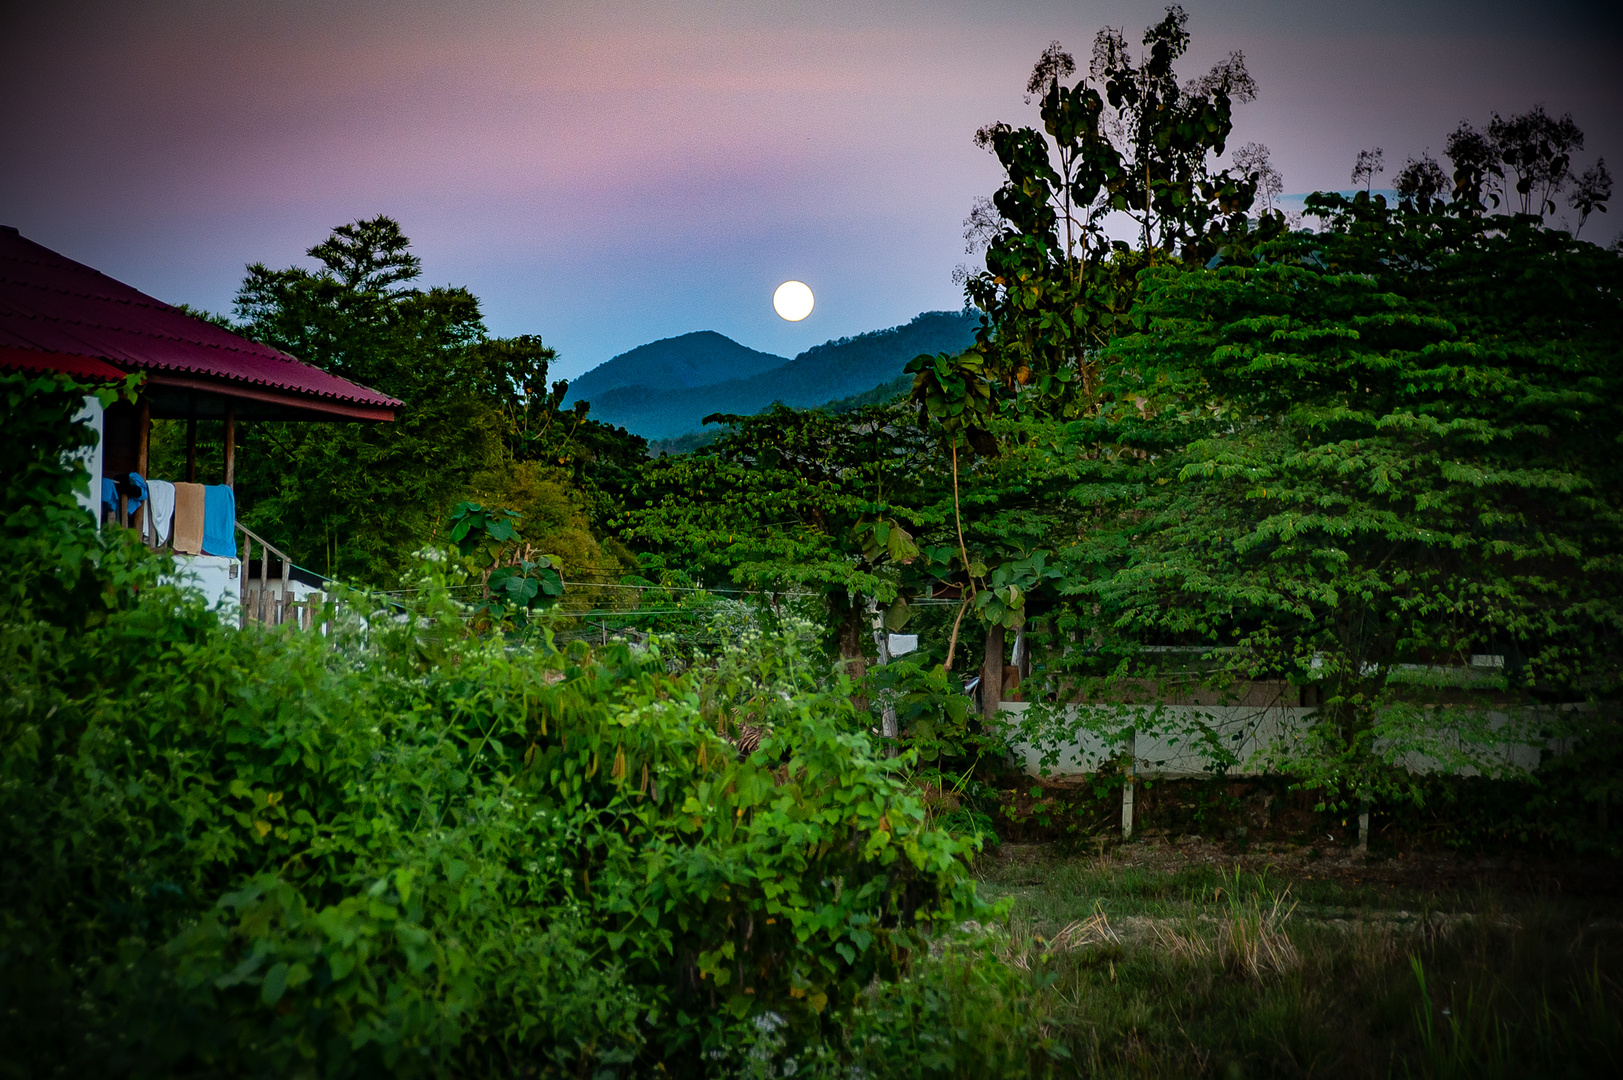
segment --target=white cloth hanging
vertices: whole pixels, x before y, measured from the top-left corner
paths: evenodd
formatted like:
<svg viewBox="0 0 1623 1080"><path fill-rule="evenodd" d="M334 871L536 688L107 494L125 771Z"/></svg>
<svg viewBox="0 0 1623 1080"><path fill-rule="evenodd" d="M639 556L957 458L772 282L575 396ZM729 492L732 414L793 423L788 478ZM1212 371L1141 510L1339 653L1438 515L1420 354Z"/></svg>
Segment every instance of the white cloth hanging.
<svg viewBox="0 0 1623 1080"><path fill-rule="evenodd" d="M148 510L146 518L150 531L147 535L152 538L149 542L156 546L161 546L167 541L175 504L175 485L171 482L160 480L149 480L147 484L149 493Z"/></svg>

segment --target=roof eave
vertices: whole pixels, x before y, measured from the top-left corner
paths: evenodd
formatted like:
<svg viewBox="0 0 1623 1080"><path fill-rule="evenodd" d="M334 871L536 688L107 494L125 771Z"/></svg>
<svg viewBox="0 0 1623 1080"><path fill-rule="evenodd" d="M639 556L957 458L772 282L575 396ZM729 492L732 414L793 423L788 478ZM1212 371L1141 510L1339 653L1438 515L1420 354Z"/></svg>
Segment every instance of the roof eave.
<svg viewBox="0 0 1623 1080"><path fill-rule="evenodd" d="M355 402L298 393L271 387L248 385L239 382L157 370L146 370L148 386L197 391L225 398L234 398L277 406L304 414L300 419L392 422L395 418L396 406Z"/></svg>

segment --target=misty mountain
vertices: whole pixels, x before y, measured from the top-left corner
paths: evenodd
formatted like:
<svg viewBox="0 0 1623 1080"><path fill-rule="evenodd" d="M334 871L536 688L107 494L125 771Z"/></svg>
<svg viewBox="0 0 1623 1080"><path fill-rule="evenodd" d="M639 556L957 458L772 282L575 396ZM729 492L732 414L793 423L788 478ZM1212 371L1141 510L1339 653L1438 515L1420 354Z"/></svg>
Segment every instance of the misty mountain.
<svg viewBox="0 0 1623 1080"><path fill-rule="evenodd" d="M745 379L788 363L788 358L750 349L715 331L699 331L646 344L614 357L572 381L566 401L583 400L594 401L605 392L626 386L640 386L656 390L691 388L733 379Z"/></svg>
<svg viewBox="0 0 1623 1080"><path fill-rule="evenodd" d="M713 413L753 414L778 402L800 408L819 407L837 399L862 395L898 378L907 362L920 353L959 352L973 343L978 316L961 312L925 312L904 325L826 342L777 365L742 376L736 373L739 352L764 357L716 333L691 334L643 346L594 369L571 387L571 398L584 383L578 396L591 402L592 418L624 427L649 439L667 439L700 429L703 417ZM612 375L595 382L601 388L592 392L590 379L609 366L641 353L638 366L660 363L661 347L703 339L683 346L687 379L701 379L716 373L708 382L672 386L673 377L665 376L658 385L646 381L628 385ZM713 364L703 358L702 348L720 342Z"/></svg>

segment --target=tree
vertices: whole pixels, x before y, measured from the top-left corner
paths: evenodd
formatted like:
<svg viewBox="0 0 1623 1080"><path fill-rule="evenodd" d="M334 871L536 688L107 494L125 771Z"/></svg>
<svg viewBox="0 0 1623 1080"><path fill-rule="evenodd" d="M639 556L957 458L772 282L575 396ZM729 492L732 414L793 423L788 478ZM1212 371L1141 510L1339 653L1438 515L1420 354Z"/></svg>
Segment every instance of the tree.
<svg viewBox="0 0 1623 1080"><path fill-rule="evenodd" d="M1374 179L1384 171L1384 152L1382 148L1377 147L1372 150L1360 150L1351 173L1351 181L1354 185L1363 184L1367 193L1371 192Z"/></svg>
<svg viewBox="0 0 1623 1080"><path fill-rule="evenodd" d="M1466 120L1448 137L1446 152L1454 166L1454 200L1480 213L1502 206L1542 220L1557 209L1554 198L1574 180L1572 154L1584 147L1584 135L1569 113L1552 118L1541 105L1509 118L1493 113L1486 131L1478 131ZM1599 205L1601 200L1590 200L1583 180L1599 183L1606 172L1602 161L1579 177L1579 185L1568 202L1582 214L1579 229L1588 215L1582 205Z"/></svg>
<svg viewBox="0 0 1623 1080"><path fill-rule="evenodd" d="M1622 474L1615 455L1594 451L1616 441L1623 373L1615 361L1623 341L1623 259L1522 219L1499 219L1484 233L1472 217L1421 217L1360 197L1311 197L1331 226L1318 236L1285 236L1217 269L1164 266L1148 271L1137 314L1141 331L1112 345L1095 467L1071 496L1112 509L1066 554L1069 584L1099 632L1136 640L1233 644L1232 671L1243 677L1289 677L1322 693L1311 750L1288 764L1313 785L1365 797L1414 789L1400 763L1420 751L1444 763L1491 768L1485 702L1614 696L1623 686ZM1472 686L1426 685L1427 675L1477 654L1503 655L1506 668ZM1467 736L1461 746L1443 745L1439 717Z"/></svg>
<svg viewBox="0 0 1623 1080"><path fill-rule="evenodd" d="M1499 184L1505 174L1498 148L1489 134L1477 130L1467 121L1463 120L1446 141L1445 152L1453 167L1453 201L1467 213L1481 214L1500 205Z"/></svg>
<svg viewBox="0 0 1623 1080"><path fill-rule="evenodd" d="M1394 189L1402 203L1423 213L1429 212L1449 186L1449 182L1441 167L1428 153L1423 153L1419 159L1410 157L1394 179Z"/></svg>
<svg viewBox="0 0 1623 1080"><path fill-rule="evenodd" d="M1575 185L1569 199L1569 205L1580 212L1580 221L1572 233L1576 239L1590 215L1596 212L1605 213L1613 191L1613 181L1603 159L1598 159L1596 164L1582 174Z"/></svg>
<svg viewBox="0 0 1623 1080"><path fill-rule="evenodd" d="M561 414L562 382L546 388L548 364L556 355L535 336L492 340L484 327L477 298L463 287L415 288L422 267L399 223L382 216L341 226L307 252L319 268L250 266L236 299L237 330L313 364L403 400L393 424L245 423L237 479L245 519L298 561L328 574L371 583L391 582L417 549L437 535L451 508L468 496L503 501L522 462L542 464L563 483L554 497L561 518L575 517L601 530L611 517L645 443L589 420L583 409ZM586 557L604 562L594 543L586 544Z"/></svg>
<svg viewBox="0 0 1623 1080"><path fill-rule="evenodd" d="M1256 195L1262 202L1262 214L1272 214L1275 202L1284 192L1283 176L1272 166L1269 148L1264 144L1253 142L1243 145L1234 152L1232 159L1234 168L1256 185Z"/></svg>
<svg viewBox="0 0 1623 1080"><path fill-rule="evenodd" d="M1006 176L989 202L979 202L965 226L972 247L985 247L985 269L964 276L967 298L984 313L973 357L920 357L909 365L921 422L936 424L944 453L951 461L960 582L972 595L986 634L983 676L987 711L996 709L1006 629L1023 626L1028 608L1025 587L1050 588L1049 574L1032 571L1046 556L1040 479L1010 473L997 459L1049 420L1075 420L1091 414L1100 400L1099 352L1125 325L1142 266L1183 259L1205 262L1249 229L1247 217L1264 174L1236 176L1212 165L1232 129L1232 105L1254 99L1257 89L1238 51L1197 78L1181 82L1174 66L1188 49L1187 15L1176 5L1142 36L1143 51L1136 57L1120 31L1106 27L1096 37L1088 76L1066 86L1077 65L1056 41L1041 54L1026 84L1028 100L1039 99L1042 130L999 123L980 129L975 141L996 154ZM972 449L977 455L973 521L963 522L960 457ZM1127 213L1137 224L1139 249L1107 238L1102 222L1110 212ZM1257 226L1267 236L1284 229L1283 217L1266 212Z"/></svg>
<svg viewBox="0 0 1623 1080"><path fill-rule="evenodd" d="M1569 113L1553 118L1539 105L1525 113L1507 119L1494 112L1488 128L1488 135L1497 148L1500 159L1513 175L1520 213L1541 217L1555 210L1554 196L1563 190L1571 174L1571 153L1583 148L1584 136Z"/></svg>
<svg viewBox="0 0 1623 1080"><path fill-rule="evenodd" d="M663 457L648 463L623 523L627 536L665 561L710 584L725 581L766 594L808 591L819 595L827 610L835 649L853 680L864 676L872 616L867 601L888 607L903 595L902 568L941 557L921 551L912 534L924 522L918 492L931 448L892 406L872 406L839 415L778 407L758 416L714 416L706 419L731 429L693 454Z"/></svg>

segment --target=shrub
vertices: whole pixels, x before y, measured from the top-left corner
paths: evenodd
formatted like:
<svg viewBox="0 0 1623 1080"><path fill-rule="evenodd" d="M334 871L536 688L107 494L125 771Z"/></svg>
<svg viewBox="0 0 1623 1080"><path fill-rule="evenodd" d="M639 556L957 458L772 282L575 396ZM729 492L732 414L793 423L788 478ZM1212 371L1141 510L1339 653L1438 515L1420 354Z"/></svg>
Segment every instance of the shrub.
<svg viewBox="0 0 1623 1080"><path fill-rule="evenodd" d="M931 921L982 913L961 859L973 842L927 827L924 808L858 729L844 684L819 685L824 667L797 633L762 638L711 666L671 674L659 650L468 636L444 593L404 616L387 607L331 635L228 626L186 594L158 585L152 557L93 533L86 515L40 579L76 573L97 584L99 616L46 623L35 607L44 586L6 593L0 624L9 652L0 809L0 997L14 1065L23 1074L338 1076L389 1073L704 1073L704 1054L753 1017L776 1015L796 1042L822 1042L869 988L901 973ZM771 733L744 759L725 736L744 700ZM33 531L7 532L7 552L46 565ZM45 483L58 504L73 475L64 467ZM50 626L49 649L22 649ZM108 551L135 569L115 578ZM58 452L43 439L38 461Z"/></svg>

